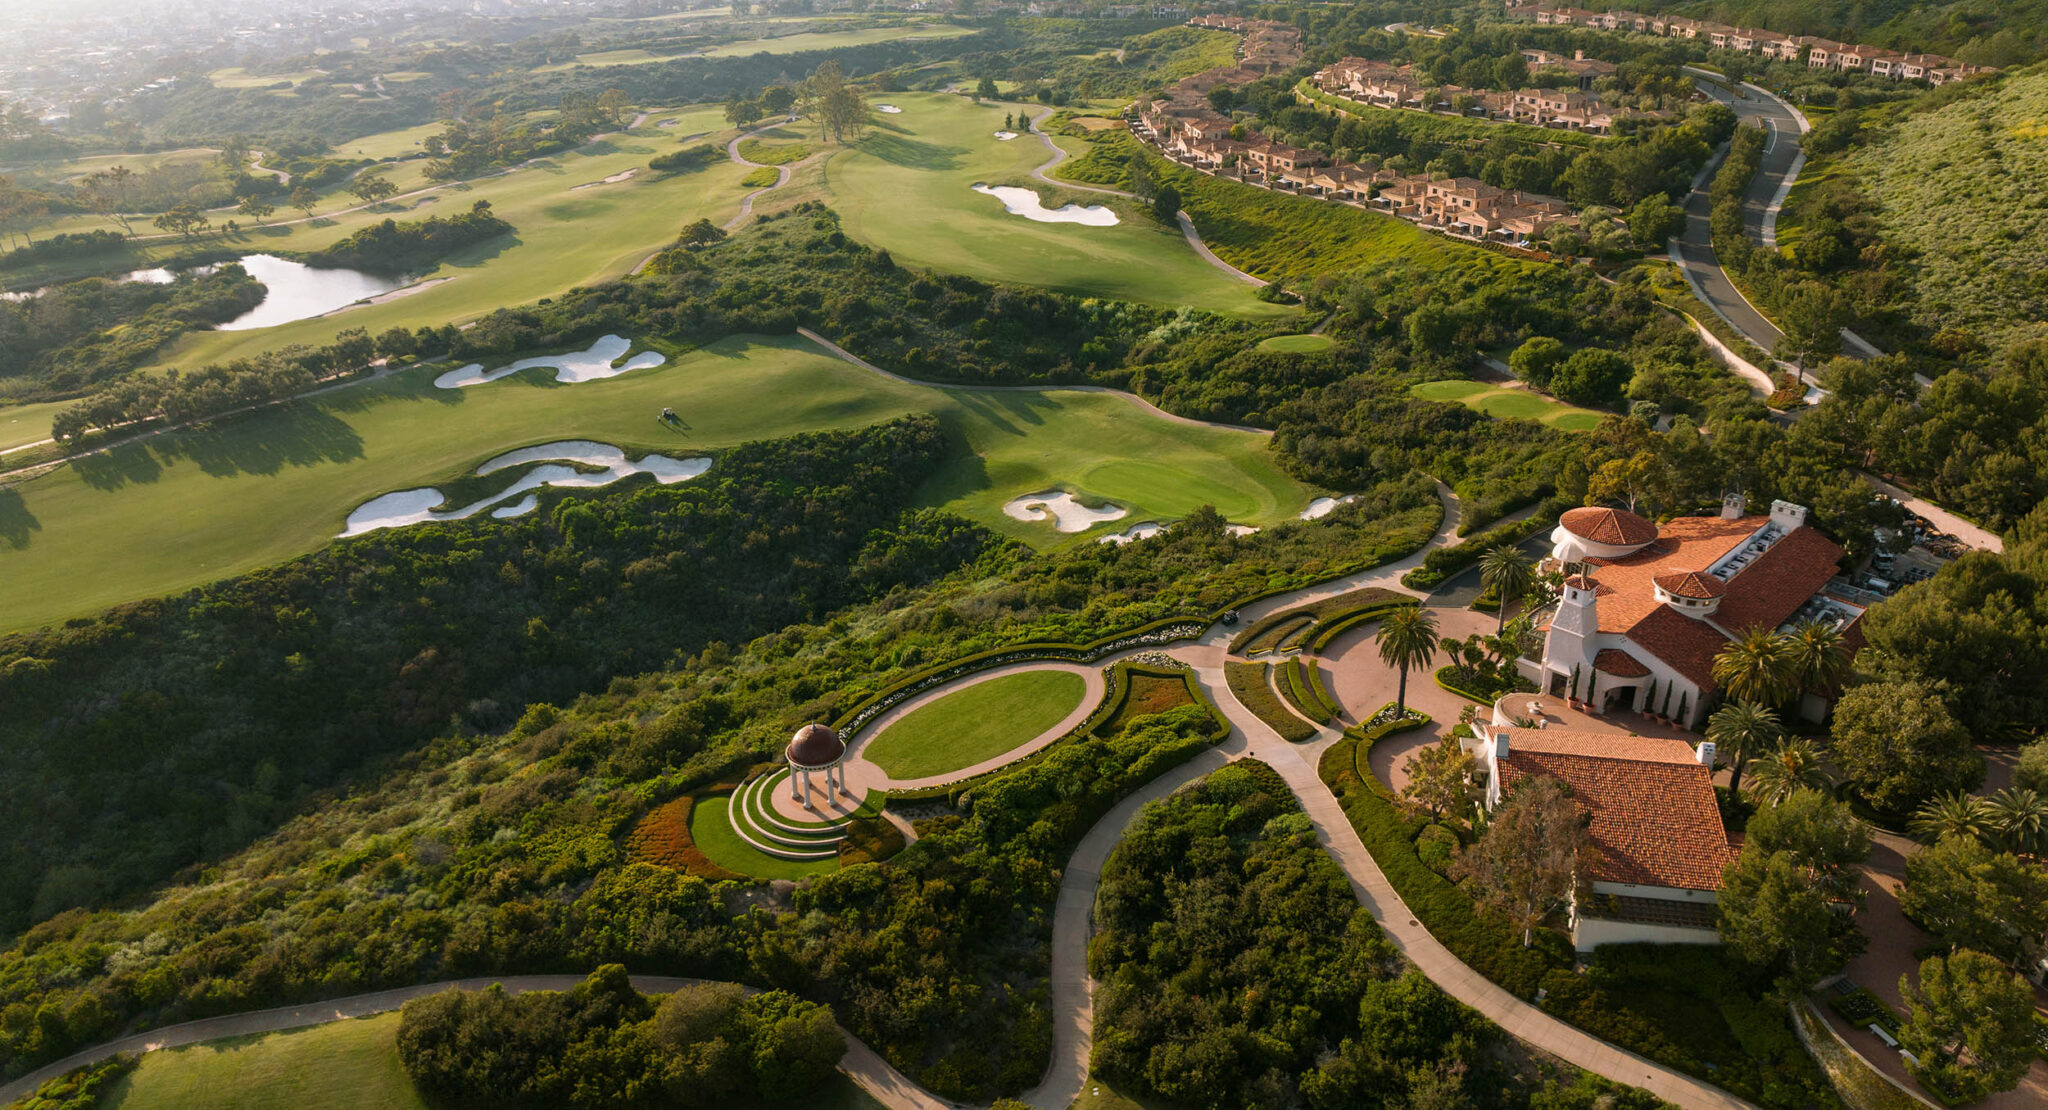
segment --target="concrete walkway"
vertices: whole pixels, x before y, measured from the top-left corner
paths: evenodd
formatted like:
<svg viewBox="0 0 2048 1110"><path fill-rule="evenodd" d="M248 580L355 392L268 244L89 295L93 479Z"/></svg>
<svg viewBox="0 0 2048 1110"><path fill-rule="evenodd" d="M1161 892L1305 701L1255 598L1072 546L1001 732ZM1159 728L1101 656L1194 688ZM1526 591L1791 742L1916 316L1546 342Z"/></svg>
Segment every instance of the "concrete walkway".
<svg viewBox="0 0 2048 1110"><path fill-rule="evenodd" d="M939 786L964 780L1022 759L1067 734L1090 716L1107 694L1103 666L1050 661L1033 661L992 668L928 689L902 701L868 723L852 741L845 767L848 782L855 798L863 797L869 789L910 790ZM867 747L891 725L926 705L980 683L1017 674L1038 671L1060 671L1080 676L1085 689L1077 707L1058 723L1006 752L954 771L912 779L895 779L864 757Z"/></svg>
<svg viewBox="0 0 2048 1110"><path fill-rule="evenodd" d="M91 1047L0 1086L0 1106L25 1098L46 1080L124 1052L142 1053L227 1038L290 1030L384 1013L401 1008L407 1001L453 988L478 991L497 983L513 994L536 990L567 991L585 980L582 975L539 975L473 978L418 985L299 1005L197 1020L156 1029ZM950 1110L955 1105L930 1095L842 1029L849 1047L838 1068L880 1102L894 1110ZM702 979L632 975L631 984L644 994L663 994L708 981Z"/></svg>

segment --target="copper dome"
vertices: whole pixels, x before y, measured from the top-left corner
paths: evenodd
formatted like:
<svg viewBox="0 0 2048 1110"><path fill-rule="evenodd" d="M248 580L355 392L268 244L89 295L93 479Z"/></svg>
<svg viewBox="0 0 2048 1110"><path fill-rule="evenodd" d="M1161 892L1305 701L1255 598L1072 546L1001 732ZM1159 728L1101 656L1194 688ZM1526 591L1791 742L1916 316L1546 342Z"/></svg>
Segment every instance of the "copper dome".
<svg viewBox="0 0 2048 1110"><path fill-rule="evenodd" d="M828 726L812 722L798 730L786 749L786 757L791 764L798 767L819 768L836 764L843 756L847 748L838 733Z"/></svg>

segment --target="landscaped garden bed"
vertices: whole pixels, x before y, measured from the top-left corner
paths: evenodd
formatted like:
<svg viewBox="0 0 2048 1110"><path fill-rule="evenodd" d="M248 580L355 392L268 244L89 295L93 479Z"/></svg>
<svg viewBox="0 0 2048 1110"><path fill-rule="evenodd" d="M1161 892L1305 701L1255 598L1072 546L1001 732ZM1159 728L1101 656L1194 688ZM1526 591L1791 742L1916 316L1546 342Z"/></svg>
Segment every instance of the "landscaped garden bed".
<svg viewBox="0 0 2048 1110"><path fill-rule="evenodd" d="M1300 742L1312 739L1317 735L1316 727L1286 708L1274 691L1271 681L1271 665L1266 663L1230 662L1225 665L1226 679L1233 694L1244 706L1283 738L1291 742Z"/></svg>
<svg viewBox="0 0 2048 1110"><path fill-rule="evenodd" d="M1320 650L1317 641L1337 622L1358 623L1353 619L1369 612L1376 616L1395 606L1416 604L1416 599L1409 595L1377 587L1368 587L1267 615L1234 636L1229 648L1231 654L1248 654L1281 646L1283 641L1303 644L1313 650Z"/></svg>

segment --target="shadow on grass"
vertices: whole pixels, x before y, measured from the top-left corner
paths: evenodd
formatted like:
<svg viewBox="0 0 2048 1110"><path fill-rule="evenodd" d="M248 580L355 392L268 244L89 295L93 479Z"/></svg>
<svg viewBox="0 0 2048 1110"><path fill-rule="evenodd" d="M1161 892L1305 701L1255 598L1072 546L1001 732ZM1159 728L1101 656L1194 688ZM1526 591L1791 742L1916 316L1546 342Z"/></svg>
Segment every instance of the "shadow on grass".
<svg viewBox="0 0 2048 1110"><path fill-rule="evenodd" d="M228 477L242 474L275 475L288 466L305 467L324 462L349 462L364 457L361 437L351 426L324 408L296 403L266 414L264 421L235 421L190 429L156 448L165 460L190 459L211 477Z"/></svg>
<svg viewBox="0 0 2048 1110"><path fill-rule="evenodd" d="M890 136L872 136L858 143L858 149L890 164L924 170L947 170L959 168L962 163L963 148L945 146L920 140Z"/></svg>
<svg viewBox="0 0 2048 1110"><path fill-rule="evenodd" d="M968 390L947 390L947 395L953 402L985 424L1005 434L1021 437L1030 434L1024 426L1041 427L1047 423L1047 414L1060 408L1057 403L1038 392L984 392Z"/></svg>
<svg viewBox="0 0 2048 1110"><path fill-rule="evenodd" d="M89 487L105 491L116 490L128 485L153 483L161 477L163 467L149 448L139 444L129 444L112 448L104 452L75 458L71 465Z"/></svg>
<svg viewBox="0 0 2048 1110"><path fill-rule="evenodd" d="M500 236L462 249L443 259L443 264L457 268L473 268L496 258L504 252L522 245L523 241L516 233L507 233Z"/></svg>
<svg viewBox="0 0 2048 1110"><path fill-rule="evenodd" d="M13 489L0 489L0 541L17 550L26 548L29 544L33 533L41 530L41 524L28 509L24 500L18 491Z"/></svg>

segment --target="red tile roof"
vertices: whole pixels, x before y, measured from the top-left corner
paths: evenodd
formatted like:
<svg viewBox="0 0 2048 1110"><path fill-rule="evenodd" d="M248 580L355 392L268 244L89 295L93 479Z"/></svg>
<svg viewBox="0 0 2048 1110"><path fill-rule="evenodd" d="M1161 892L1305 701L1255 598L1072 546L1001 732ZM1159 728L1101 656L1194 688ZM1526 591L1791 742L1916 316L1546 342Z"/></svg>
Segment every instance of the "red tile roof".
<svg viewBox="0 0 2048 1110"><path fill-rule="evenodd" d="M1720 818L1708 768L1698 763L1682 741L1553 729L1510 730L1509 755L1500 765L1504 791L1523 780L1544 776L1560 779L1572 788L1574 800L1590 814L1589 836L1600 857L1587 872L1595 880L1698 890L1718 890L1723 868L1736 855Z"/></svg>
<svg viewBox="0 0 2048 1110"><path fill-rule="evenodd" d="M1804 526L1784 536L1736 575L1729 585L1728 595L1718 607L1713 620L1733 632L1759 625L1772 628L1778 627L1827 584L1837 572L1843 549L1814 528Z"/></svg>
<svg viewBox="0 0 2048 1110"><path fill-rule="evenodd" d="M1673 668L1704 692L1717 688L1712 676L1712 665L1715 657L1729 641L1720 631L1705 621L1686 616L1664 605L1659 605L1628 630L1628 638L1632 643Z"/></svg>
<svg viewBox="0 0 2048 1110"><path fill-rule="evenodd" d="M1560 518L1560 522L1571 534L1593 542L1618 546L1626 546L1650 542L1658 536L1658 528L1643 517L1628 511L1604 507L1583 507L1566 511Z"/></svg>
<svg viewBox="0 0 2048 1110"><path fill-rule="evenodd" d="M1654 584L1669 593L1681 597L1695 599L1712 599L1722 597L1727 591L1726 585L1719 579L1699 571L1690 570L1657 575L1653 577Z"/></svg>
<svg viewBox="0 0 2048 1110"><path fill-rule="evenodd" d="M1610 648L1600 650L1595 657L1594 664L1596 670L1620 678L1636 678L1645 676L1651 673L1650 668L1625 651Z"/></svg>

